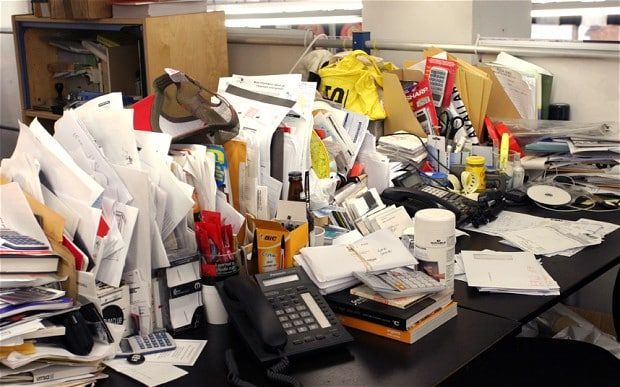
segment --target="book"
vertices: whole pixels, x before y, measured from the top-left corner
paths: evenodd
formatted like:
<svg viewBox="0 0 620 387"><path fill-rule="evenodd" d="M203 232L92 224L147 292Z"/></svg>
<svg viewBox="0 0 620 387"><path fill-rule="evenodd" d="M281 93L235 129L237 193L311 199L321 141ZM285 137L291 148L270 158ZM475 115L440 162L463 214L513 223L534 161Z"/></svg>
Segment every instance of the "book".
<svg viewBox="0 0 620 387"><path fill-rule="evenodd" d="M42 320L41 323L43 324L44 328L36 330L19 335L20 339L26 340L39 339L48 337L61 336L65 336L66 328L62 325L57 325L47 320Z"/></svg>
<svg viewBox="0 0 620 387"><path fill-rule="evenodd" d="M396 329L405 330L409 328L415 323L438 309L443 307L451 302L451 295L447 295L440 293L432 294L408 307L404 309L397 308L362 297L351 294L350 289L346 289L338 292L326 295L325 298L332 310L336 313L354 317Z"/></svg>
<svg viewBox="0 0 620 387"><path fill-rule="evenodd" d="M75 365L71 366L61 365L49 365L41 368L6 376L1 379L0 383L15 383L19 382L40 383L47 383L73 377L74 379L79 376L84 375L93 374L99 371L99 367L90 365Z"/></svg>
<svg viewBox="0 0 620 387"><path fill-rule="evenodd" d="M383 304L402 309L404 309L425 298L429 295L427 294L422 294L405 297L394 298L392 299L388 299L382 296L365 285L360 285L350 289L350 293L354 295L375 301Z"/></svg>
<svg viewBox="0 0 620 387"><path fill-rule="evenodd" d="M151 2L149 1L143 2L143 1L120 3L112 5L113 18L137 18L161 16L206 12L207 10L207 2L204 0L185 0L183 1Z"/></svg>
<svg viewBox="0 0 620 387"><path fill-rule="evenodd" d="M450 303L432 313L416 323L406 330L393 329L380 324L374 323L358 318L346 315L336 314L337 317L344 326L360 330L405 343L412 344L448 321L457 315L457 302L450 302Z"/></svg>
<svg viewBox="0 0 620 387"><path fill-rule="evenodd" d="M32 302L18 305L0 304L0 319L4 319L11 316L30 311L55 310L60 310L68 308L73 305L73 299L68 297L62 297L57 299L46 301Z"/></svg>
<svg viewBox="0 0 620 387"><path fill-rule="evenodd" d="M59 257L56 255L33 256L17 254L0 254L0 273L49 273L56 272L58 268Z"/></svg>

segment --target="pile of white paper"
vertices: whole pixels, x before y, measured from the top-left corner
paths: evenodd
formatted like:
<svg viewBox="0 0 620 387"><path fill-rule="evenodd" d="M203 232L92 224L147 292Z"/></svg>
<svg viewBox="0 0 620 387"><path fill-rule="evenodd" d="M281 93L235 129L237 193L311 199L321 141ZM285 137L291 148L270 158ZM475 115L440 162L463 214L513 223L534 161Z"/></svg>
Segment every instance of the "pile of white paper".
<svg viewBox="0 0 620 387"><path fill-rule="evenodd" d="M347 244L338 244L337 240L330 246L309 247L301 249L300 254L295 256L295 262L302 267L323 294L335 292L351 286L359 281L354 277L353 272L378 272L402 266L415 265L417 261L405 246L389 229L380 230L354 241L347 238Z"/></svg>
<svg viewBox="0 0 620 387"><path fill-rule="evenodd" d="M480 291L500 293L508 293L528 295L559 295L560 288L556 281L548 274L532 253L526 252L469 251L461 251L461 256L469 287L477 287Z"/></svg>
<svg viewBox="0 0 620 387"><path fill-rule="evenodd" d="M605 236L620 226L610 223L597 221L583 218L575 221L545 218L508 211L502 211L496 220L476 228L470 225L464 227L464 229L504 238L504 243L535 254L548 256L561 255L569 257L580 251L587 246L600 244Z"/></svg>

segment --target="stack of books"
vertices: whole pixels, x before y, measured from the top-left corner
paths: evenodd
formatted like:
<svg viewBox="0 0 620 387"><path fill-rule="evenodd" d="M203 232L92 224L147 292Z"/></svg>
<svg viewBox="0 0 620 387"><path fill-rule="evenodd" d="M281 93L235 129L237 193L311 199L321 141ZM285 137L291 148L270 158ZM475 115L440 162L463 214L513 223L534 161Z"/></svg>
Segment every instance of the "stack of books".
<svg viewBox="0 0 620 387"><path fill-rule="evenodd" d="M442 292L392 299L387 299L374 292L365 285L361 285L324 296L326 300L343 325L391 339L411 344L417 341L457 315L457 304L453 301L449 292Z"/></svg>
<svg viewBox="0 0 620 387"><path fill-rule="evenodd" d="M61 288L60 282L66 278L57 274L60 258L53 251L46 236L32 212L25 196L17 183L0 185L0 219L2 226L0 230L0 364L0 385L16 383L48 383L58 385L66 382L87 384L105 376L101 374L102 367L97 361L102 360L105 354L96 357L90 356L80 359L65 348L69 332L64 322L68 313L76 311L80 308ZM52 358L65 363L52 365L48 361ZM109 346L110 351L114 351L114 346ZM79 366L77 362L88 362Z"/></svg>

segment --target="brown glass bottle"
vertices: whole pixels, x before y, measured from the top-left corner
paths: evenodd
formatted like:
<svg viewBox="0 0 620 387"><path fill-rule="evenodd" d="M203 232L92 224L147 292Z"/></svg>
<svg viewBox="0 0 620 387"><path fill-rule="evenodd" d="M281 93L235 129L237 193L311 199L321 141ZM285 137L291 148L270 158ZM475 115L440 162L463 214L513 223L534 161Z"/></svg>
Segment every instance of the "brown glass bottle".
<svg viewBox="0 0 620 387"><path fill-rule="evenodd" d="M302 176L301 172L297 171L289 172L289 186L288 191L287 200L292 201L301 201L303 200L301 196L303 191L302 180Z"/></svg>

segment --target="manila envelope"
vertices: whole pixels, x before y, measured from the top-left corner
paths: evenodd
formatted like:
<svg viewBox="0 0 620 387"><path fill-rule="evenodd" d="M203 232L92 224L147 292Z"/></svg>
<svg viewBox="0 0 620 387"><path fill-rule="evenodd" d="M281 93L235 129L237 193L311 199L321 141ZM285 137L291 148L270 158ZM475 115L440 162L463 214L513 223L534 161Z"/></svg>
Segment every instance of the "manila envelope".
<svg viewBox="0 0 620 387"><path fill-rule="evenodd" d="M400 80L413 81L420 81L424 75L419 71L403 69L398 69L387 72L383 72L384 83L383 88L384 108L387 114L387 117L384 122L384 133L389 134L403 130L417 135L421 137L426 137L426 133L421 127L412 110L410 104L407 102Z"/></svg>

